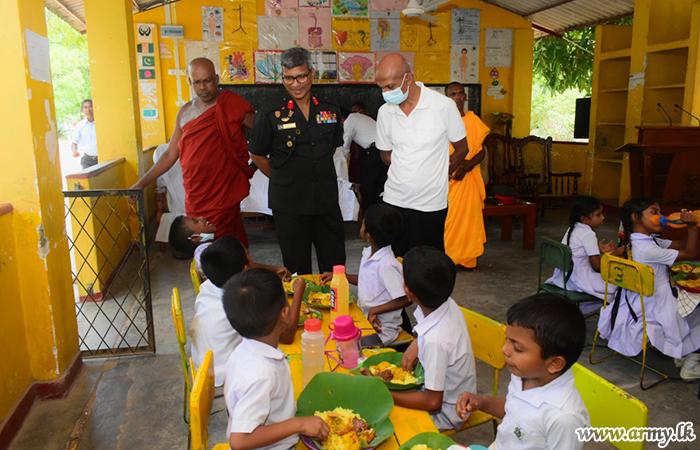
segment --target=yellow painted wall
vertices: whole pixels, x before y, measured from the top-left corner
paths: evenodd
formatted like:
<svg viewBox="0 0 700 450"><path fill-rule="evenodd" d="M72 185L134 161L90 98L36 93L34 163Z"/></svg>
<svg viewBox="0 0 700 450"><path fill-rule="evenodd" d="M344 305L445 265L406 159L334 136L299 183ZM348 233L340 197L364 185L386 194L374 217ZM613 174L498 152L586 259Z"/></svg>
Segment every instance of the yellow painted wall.
<svg viewBox="0 0 700 450"><path fill-rule="evenodd" d="M588 181L585 175L585 169L589 154L588 143L582 143L554 141L551 154L552 166L552 171L560 173L567 172L581 172L582 176L579 180L579 194L584 194L588 192Z"/></svg>
<svg viewBox="0 0 700 450"><path fill-rule="evenodd" d="M476 0L455 0L439 7L440 12L455 8L476 8L481 9L480 69L479 78L482 85L482 117L487 125L493 126L492 111L507 112L515 115L513 135L517 137L529 135L532 74L533 34L530 21L493 5ZM161 25L166 24L166 12L169 7L172 25L183 25L186 40L202 40L201 6L224 7L231 7L231 2L223 0L182 0L171 5L136 14L133 19L135 23L154 23ZM504 100L497 100L485 93L492 80L489 76L492 68L483 67L484 56L485 28L514 28L513 49L513 68L498 68L500 74L498 80L506 92ZM185 69L186 65L183 39L178 39L177 55L175 55L174 39L158 37L167 50L173 53L172 57L160 59L160 79L164 100L164 116L166 132L169 138L174 128L174 121L179 108L177 90L177 76L168 74L171 69ZM179 75L183 102L190 101L189 89L185 75ZM258 14L263 14L264 8L262 0L258 0Z"/></svg>

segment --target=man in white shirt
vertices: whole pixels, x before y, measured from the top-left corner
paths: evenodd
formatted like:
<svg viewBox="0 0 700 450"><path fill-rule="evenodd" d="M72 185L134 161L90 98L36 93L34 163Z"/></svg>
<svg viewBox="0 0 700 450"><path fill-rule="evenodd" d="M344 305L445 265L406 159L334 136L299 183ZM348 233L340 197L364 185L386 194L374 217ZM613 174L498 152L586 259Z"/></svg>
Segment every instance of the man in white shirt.
<svg viewBox="0 0 700 450"><path fill-rule="evenodd" d="M386 56L378 66L376 76L377 85L382 89L385 102L378 112L376 148L380 150L381 157L389 168L382 201L397 208L402 214L404 221L404 235L393 248L397 256L403 256L408 249L420 245L428 245L444 251L444 225L447 212L448 182L468 153L465 128L454 101L417 83L406 60L399 54L394 53ZM449 154L449 142L456 148L453 154Z"/></svg>
<svg viewBox="0 0 700 450"><path fill-rule="evenodd" d="M93 166L98 164L98 156L95 131L93 107L93 103L91 99L85 99L81 104L81 112L86 117L77 124L73 131L71 148L74 157L80 156L80 151L84 152L81 160L81 165L83 169Z"/></svg>

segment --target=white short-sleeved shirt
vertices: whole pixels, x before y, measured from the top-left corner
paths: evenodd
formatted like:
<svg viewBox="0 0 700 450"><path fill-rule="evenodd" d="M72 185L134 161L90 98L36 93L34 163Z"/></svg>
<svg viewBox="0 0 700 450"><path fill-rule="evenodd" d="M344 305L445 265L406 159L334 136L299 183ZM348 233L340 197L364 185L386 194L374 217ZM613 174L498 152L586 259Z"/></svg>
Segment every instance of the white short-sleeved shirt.
<svg viewBox="0 0 700 450"><path fill-rule="evenodd" d="M95 123L89 121L85 118L79 122L74 129L72 135L71 143L78 145L78 149L84 152L84 154L95 157L98 156L95 131Z"/></svg>
<svg viewBox="0 0 700 450"><path fill-rule="evenodd" d="M494 450L579 450L583 448L583 442L579 441L575 432L576 428L590 426L590 419L584 403L575 386L573 373L570 369L546 385L522 391L522 378L512 374L505 405L505 415L497 430L496 439L488 449Z"/></svg>
<svg viewBox="0 0 700 450"><path fill-rule="evenodd" d="M574 267L566 286L568 290L582 292L598 297L603 300L605 292L605 283L600 274L594 270L590 263L589 256L601 255L597 237L593 229L588 225L578 222L571 233L570 240L568 237L569 229L565 234L561 242L571 248ZM559 269L555 269L551 278L545 282L551 284L564 288L564 281L563 272ZM617 286L610 284L608 288L608 301L612 301ZM586 314L591 311L582 311ZM596 309L601 305L599 304L594 308Z"/></svg>
<svg viewBox="0 0 700 450"><path fill-rule="evenodd" d="M417 333L418 357L425 371L425 389L443 392L443 403L440 411L430 413L438 429L459 429L464 422L456 413L455 406L459 396L463 391L476 392L476 375L474 358L471 343L463 313L453 299L449 298L446 302L427 316L424 316L420 307L416 308L414 316L418 322L414 329Z"/></svg>
<svg viewBox="0 0 700 450"><path fill-rule="evenodd" d="M370 117L363 114L355 113L350 113L343 124L344 134L343 132L344 148L349 151L352 141L356 142L361 147L366 149L376 142L377 136L377 128L376 121Z"/></svg>
<svg viewBox="0 0 700 450"><path fill-rule="evenodd" d="M259 426L279 423L294 417L296 413L296 407L289 364L284 353L279 349L256 340L244 338L241 343L227 360L226 378L224 393L226 404L229 413L227 433L251 433ZM270 450L288 450L298 442L299 435L295 434L274 444L259 448Z"/></svg>
<svg viewBox="0 0 700 450"><path fill-rule="evenodd" d="M402 266L395 257L391 246L386 246L371 255L371 247L367 247L363 250L358 279L358 305L367 317L371 308L385 304L395 299L405 296L403 285L403 275ZM402 320L401 315L401 309L377 315L382 325L382 332L378 334L384 344L392 343L400 332Z"/></svg>
<svg viewBox="0 0 700 450"><path fill-rule="evenodd" d="M199 272L203 274L203 271L201 267L201 256L203 251L214 242L207 242L199 245L195 248L194 253L194 259L196 263L196 267Z"/></svg>
<svg viewBox="0 0 700 450"><path fill-rule="evenodd" d="M242 339L238 333L231 325L226 316L222 302L223 290L213 284L209 279L200 285L200 292L195 301L195 312L187 332L191 342L191 353L195 368L199 368L207 350L212 350L214 358L215 382L217 386L221 386L225 381L226 363L231 353L240 343Z"/></svg>
<svg viewBox="0 0 700 450"><path fill-rule="evenodd" d="M466 137L465 126L453 100L426 87L421 83L416 83L421 89L419 101L413 111L407 117L398 105L386 103L380 107L378 115L376 147L380 150L392 152L383 198L385 202L395 206L426 212L438 211L447 208L449 157L449 143L460 141Z"/></svg>

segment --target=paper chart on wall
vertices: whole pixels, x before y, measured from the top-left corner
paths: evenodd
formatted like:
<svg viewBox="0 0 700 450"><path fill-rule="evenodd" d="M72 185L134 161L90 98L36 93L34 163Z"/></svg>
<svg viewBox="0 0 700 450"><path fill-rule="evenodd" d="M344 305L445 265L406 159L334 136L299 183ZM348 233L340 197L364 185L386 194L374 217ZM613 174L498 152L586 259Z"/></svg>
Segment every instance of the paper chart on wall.
<svg viewBox="0 0 700 450"><path fill-rule="evenodd" d="M254 51L255 75L255 83L264 83L268 84L280 82L282 74L281 62L280 59L282 51Z"/></svg>
<svg viewBox="0 0 700 450"><path fill-rule="evenodd" d="M364 17L368 17L368 0L331 0L332 11L333 16L343 16Z"/></svg>
<svg viewBox="0 0 700 450"><path fill-rule="evenodd" d="M423 22L421 19L415 18L407 18L405 17L401 19L401 52L416 52L420 51L420 28Z"/></svg>
<svg viewBox="0 0 700 450"><path fill-rule="evenodd" d="M297 18L272 18L264 16L258 16L258 48L261 50L285 50L291 47L295 47L299 45L299 26Z"/></svg>
<svg viewBox="0 0 700 450"><path fill-rule="evenodd" d="M224 43L220 45L221 69L220 80L221 84L254 84L253 59L253 52L250 46L241 45L230 43Z"/></svg>
<svg viewBox="0 0 700 450"><path fill-rule="evenodd" d="M336 18L332 18L333 49L339 51L368 51L371 49L370 44L371 36L369 19L355 18Z"/></svg>
<svg viewBox="0 0 700 450"><path fill-rule="evenodd" d="M370 0L370 11L397 11L399 12L406 8L409 0Z"/></svg>
<svg viewBox="0 0 700 450"><path fill-rule="evenodd" d="M370 13L371 17L370 21L371 25L371 51L384 51L395 52L400 50L400 12L396 11L390 11L374 12Z"/></svg>
<svg viewBox="0 0 700 450"><path fill-rule="evenodd" d="M513 29L487 28L485 34L485 54L484 67L504 67L508 68L512 67L512 56L513 34Z"/></svg>
<svg viewBox="0 0 700 450"><path fill-rule="evenodd" d="M420 51L425 52L449 52L451 44L450 27L450 12L442 12L440 13L427 13L440 21L431 23L426 21L420 20L421 23L419 27L420 37Z"/></svg>
<svg viewBox="0 0 700 450"><path fill-rule="evenodd" d="M319 49L332 49L331 14L330 8L310 7L299 7L299 33L300 46L310 50Z"/></svg>
<svg viewBox="0 0 700 450"><path fill-rule="evenodd" d="M415 70L414 57L415 54L412 52L376 52L376 63L379 64L386 55L393 53L398 53L404 57L410 66L412 71Z"/></svg>
<svg viewBox="0 0 700 450"><path fill-rule="evenodd" d="M224 36L223 19L223 8L219 7L212 7L202 6L202 39L205 41L212 41L219 42L223 41Z"/></svg>
<svg viewBox="0 0 700 450"><path fill-rule="evenodd" d="M451 11L451 40L452 44L459 44L474 45L478 46L480 41L480 9L460 9L458 8Z"/></svg>
<svg viewBox="0 0 700 450"><path fill-rule="evenodd" d="M25 34L27 54L29 69L29 74L32 79L48 83L51 83L50 61L49 50L49 39L28 29L25 29Z"/></svg>
<svg viewBox="0 0 700 450"><path fill-rule="evenodd" d="M475 45L470 45L462 44L460 45L452 45L451 56L451 80L463 83L479 83L479 47Z"/></svg>
<svg viewBox="0 0 700 450"><path fill-rule="evenodd" d="M371 52L338 52L339 80L342 83L373 83L375 80L375 54Z"/></svg>
<svg viewBox="0 0 700 450"><path fill-rule="evenodd" d="M331 0L298 0L298 6L301 7L313 7L328 8L330 9L331 4Z"/></svg>
<svg viewBox="0 0 700 450"><path fill-rule="evenodd" d="M239 0L224 9L224 26L226 31L224 37L224 42L234 42L238 45L249 45L253 48L257 48L258 44L257 19L257 7L256 0Z"/></svg>
<svg viewBox="0 0 700 450"><path fill-rule="evenodd" d="M264 0L265 10L265 15L269 17L297 17L298 5L299 7L298 0Z"/></svg>
<svg viewBox="0 0 700 450"><path fill-rule="evenodd" d="M203 57L209 59L214 65L216 73L221 74L220 69L219 44L214 42L185 40L185 59L189 62L196 58Z"/></svg>
<svg viewBox="0 0 700 450"><path fill-rule="evenodd" d="M449 60L444 53L440 53L420 52L415 55L415 76L416 80L425 83L445 84L450 82Z"/></svg>
<svg viewBox="0 0 700 450"><path fill-rule="evenodd" d="M336 51L311 51L311 55L315 70L314 77L314 83L320 83L324 84L331 83L338 83L338 64Z"/></svg>

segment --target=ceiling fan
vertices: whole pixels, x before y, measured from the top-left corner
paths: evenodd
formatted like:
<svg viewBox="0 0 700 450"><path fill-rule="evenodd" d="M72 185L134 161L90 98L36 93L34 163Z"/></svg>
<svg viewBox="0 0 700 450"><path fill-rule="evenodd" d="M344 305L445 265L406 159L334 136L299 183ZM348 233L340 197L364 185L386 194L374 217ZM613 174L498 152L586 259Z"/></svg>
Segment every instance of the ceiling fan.
<svg viewBox="0 0 700 450"><path fill-rule="evenodd" d="M419 18L428 22L436 22L440 19L424 13L428 10L435 10L440 5L450 0L409 0L406 8L402 12L406 17Z"/></svg>

